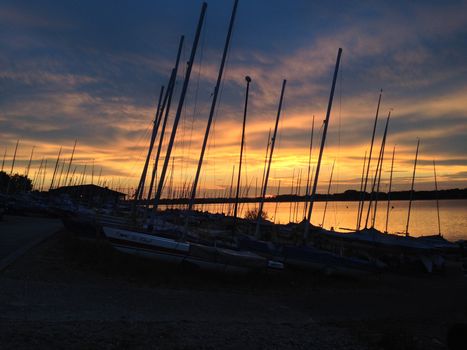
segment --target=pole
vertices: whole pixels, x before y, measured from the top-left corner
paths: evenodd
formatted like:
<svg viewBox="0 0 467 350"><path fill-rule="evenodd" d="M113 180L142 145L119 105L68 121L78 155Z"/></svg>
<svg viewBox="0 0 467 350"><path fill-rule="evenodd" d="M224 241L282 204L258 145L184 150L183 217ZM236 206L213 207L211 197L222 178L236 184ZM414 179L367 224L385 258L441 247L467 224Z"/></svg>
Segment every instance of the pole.
<svg viewBox="0 0 467 350"><path fill-rule="evenodd" d="M356 230L358 230L358 222L360 210L362 193L364 180L365 173L365 169L367 152L365 149L365 154L363 160L364 160L362 170L361 182L360 187L360 199L358 204L357 219L356 226Z"/></svg>
<svg viewBox="0 0 467 350"><path fill-rule="evenodd" d="M31 152L30 158L25 172L25 176L28 177L31 165L34 152L35 146L33 146Z"/></svg>
<svg viewBox="0 0 467 350"><path fill-rule="evenodd" d="M216 104L224 69L226 59L231 37L233 27L235 19L238 2L238 0L235 0L231 16L227 35L226 39L223 53L217 79L210 110L208 121L202 147L197 169L192 188L191 196L188 208L188 211L191 211L193 206L196 195L199 178L206 148L209 135L210 129L214 115Z"/></svg>
<svg viewBox="0 0 467 350"><path fill-rule="evenodd" d="M417 140L416 154L414 164L412 180L410 196L409 203L408 214L406 227L406 231L405 233L407 237L409 235L408 231L410 218L412 202L413 198L414 181L415 179L416 168L418 156L419 147L420 139Z"/></svg>
<svg viewBox="0 0 467 350"><path fill-rule="evenodd" d="M273 136L271 140L271 144L268 165L264 181L264 185L262 190L262 194L258 211L256 227L255 233L255 237L260 240L260 225L262 217L262 213L266 194L268 181L270 170L277 134L279 121L282 108L284 94L287 80L284 79L282 85L280 99L277 114L274 130Z"/></svg>
<svg viewBox="0 0 467 350"><path fill-rule="evenodd" d="M308 239L309 233L309 226L310 226L314 200L316 193L321 163L326 138L327 130L329 123L330 116L335 88L340 61L342 53L342 48L339 48L338 52L337 57L333 79L329 100L327 109L326 118L324 122L324 128L321 143L317 166L313 185L312 192L308 209L307 218L307 224L305 225L304 238L305 240Z"/></svg>
<svg viewBox="0 0 467 350"><path fill-rule="evenodd" d="M72 152L69 163L68 165L66 174L64 182L65 186L67 185L68 179L69 174L71 166L74 156L76 146L77 142L77 139L75 139L74 145L72 151Z"/></svg>
<svg viewBox="0 0 467 350"><path fill-rule="evenodd" d="M330 177L328 185L327 194L323 215L321 227L325 228L324 227L324 225L327 208L328 202L328 198L330 194L330 192L332 181L333 174L335 163L335 161L333 161Z"/></svg>
<svg viewBox="0 0 467 350"><path fill-rule="evenodd" d="M11 175L13 174L14 166L16 158L17 151L19 143L19 140L17 140L17 141L14 153L11 167L10 174Z"/></svg>
<svg viewBox="0 0 467 350"><path fill-rule="evenodd" d="M56 162L54 170L51 181L49 189L50 191L53 187L53 186L56 174L58 167L59 162L62 149L62 147L60 147Z"/></svg>
<svg viewBox="0 0 467 350"><path fill-rule="evenodd" d="M7 147L5 147L5 149L3 157L1 169L0 171L2 171L3 173L5 161L7 151Z"/></svg>
<svg viewBox="0 0 467 350"><path fill-rule="evenodd" d="M174 121L171 135L167 149L162 170L161 175L159 179L157 191L154 200L154 213L157 209L162 192L165 178L170 159L171 154L176 135L178 125L181 115L191 73L194 62L195 56L204 19L207 6L207 2L203 2L200 16L190 57L185 74L185 78L182 89L176 114ZM151 225L154 220L154 214L151 220Z"/></svg>
<svg viewBox="0 0 467 350"><path fill-rule="evenodd" d="M438 190L437 180L436 169L435 160L433 160L434 179L435 184L436 198L437 213L438 225L438 235L441 236L441 232L440 217L439 205Z"/></svg>
<svg viewBox="0 0 467 350"><path fill-rule="evenodd" d="M249 91L249 87L252 79L248 76L246 76L245 79L247 83L245 96L245 100L243 118L242 131L240 152L239 167L237 182L236 194L234 210L234 218L237 218L238 210L238 205L240 189L241 181L241 174L243 157L243 153L245 136L245 132L247 113L248 103Z"/></svg>
<svg viewBox="0 0 467 350"><path fill-rule="evenodd" d="M371 141L370 147L370 151L368 159L367 167L363 191L361 194L361 205L359 205L359 210L357 224L357 231L360 229L363 212L367 186L372 155L373 148L376 128L378 119L380 106L382 95L383 90L381 89L379 95L375 118L374 124Z"/></svg>
<svg viewBox="0 0 467 350"><path fill-rule="evenodd" d="M392 156L391 166L390 175L389 186L388 190L386 218L385 229L385 233L388 233L388 225L390 210L389 212L390 205L390 201L391 201L390 197L392 188L393 168L395 155L395 147L394 145Z"/></svg>
<svg viewBox="0 0 467 350"><path fill-rule="evenodd" d="M368 224L373 197L378 176L378 172L382 163L382 156L384 152L384 146L386 138L389 121L391 113L391 111L389 111L382 140L381 145L380 152L374 178L372 186L370 198L365 224L365 229L368 228Z"/></svg>
<svg viewBox="0 0 467 350"><path fill-rule="evenodd" d="M183 34L180 39L179 46L177 54L175 66L172 71L172 75L171 84L169 82L169 95L165 112L164 120L162 125L159 143L155 158L153 170L149 189L147 198L149 203L152 194L154 183L156 177L160 155L162 149L166 126L168 119L172 99L178 72L179 63L182 49L184 40Z"/></svg>
<svg viewBox="0 0 467 350"><path fill-rule="evenodd" d="M311 176L312 172L311 171L311 160L313 143L314 127L315 116L313 114L312 121L312 126L311 133L309 150L308 161L307 184L306 182L305 200L303 216L305 219L306 215L308 202L307 198L309 195Z"/></svg>

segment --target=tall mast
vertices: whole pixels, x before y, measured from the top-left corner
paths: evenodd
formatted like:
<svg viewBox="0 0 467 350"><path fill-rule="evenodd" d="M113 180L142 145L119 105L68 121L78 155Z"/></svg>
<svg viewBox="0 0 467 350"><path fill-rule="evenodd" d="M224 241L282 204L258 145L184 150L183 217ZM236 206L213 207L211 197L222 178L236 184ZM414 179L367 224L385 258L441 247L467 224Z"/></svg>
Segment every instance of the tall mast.
<svg viewBox="0 0 467 350"><path fill-rule="evenodd" d="M361 182L360 187L360 198L362 195L363 186L365 174L365 169L367 152L365 149L365 154L363 160L364 160L362 170ZM361 197L358 204L357 217L356 230L358 230L358 222L360 211L361 201Z"/></svg>
<svg viewBox="0 0 467 350"><path fill-rule="evenodd" d="M55 165L54 170L51 181L49 189L50 191L53 187L54 182L58 167L59 162L62 149L62 147L60 147L59 151Z"/></svg>
<svg viewBox="0 0 467 350"><path fill-rule="evenodd" d="M386 138L391 111L389 111L388 116L386 120L386 123L384 132L381 144L380 153L378 159L377 165L373 182L371 192L368 208L365 224L365 228L367 228L370 214L370 212L372 205L373 197L378 177L378 173L380 169L380 167L382 163L382 156L384 152L384 147Z"/></svg>
<svg viewBox="0 0 467 350"><path fill-rule="evenodd" d="M381 177L384 159L386 140L386 134L387 130L385 130L385 136L381 151L380 152L380 156L381 160L380 162L378 178L376 191L375 196L375 204L372 222L372 228L374 228L376 219L377 209L378 203L378 199L380 187Z"/></svg>
<svg viewBox="0 0 467 350"><path fill-rule="evenodd" d="M31 165L34 152L35 146L33 146L31 152L30 158L25 172L25 176L28 177Z"/></svg>
<svg viewBox="0 0 467 350"><path fill-rule="evenodd" d="M410 218L412 202L413 198L414 181L415 179L416 168L418 157L418 153L419 149L420 139L417 140L416 154L414 164L412 180L411 186L410 197L409 201L408 214L406 227L406 231L405 233L407 237L409 235L408 231Z"/></svg>
<svg viewBox="0 0 467 350"><path fill-rule="evenodd" d="M262 194L258 211L256 227L255 236L258 240L260 237L260 225L262 217L262 213L267 189L267 185L269 176L272 159L277 133L280 116L282 107L283 99L286 83L287 82L284 78L282 85L280 99L277 114L273 135L271 141L270 153L269 158L268 165L264 181L264 185L262 189Z"/></svg>
<svg viewBox="0 0 467 350"><path fill-rule="evenodd" d="M314 129L314 125L315 117L313 114L312 121L312 125L310 141L309 149L308 162L308 167L307 178L305 196L305 202L303 216L306 217L306 214L308 202L307 198L309 194L310 184L312 171L311 173L311 160L313 143Z"/></svg>
<svg viewBox="0 0 467 350"><path fill-rule="evenodd" d="M245 79L247 83L246 89L244 109L243 118L242 130L241 143L240 155L239 164L239 168L237 180L236 196L233 216L236 218L237 217L240 188L241 180L241 172L242 168L243 154L245 135L245 130L247 114L248 103L249 91L249 87L251 82L251 78L248 76L246 76Z"/></svg>
<svg viewBox="0 0 467 350"><path fill-rule="evenodd" d="M164 86L161 86L159 98L156 112L154 117L153 126L150 142L146 159L143 168L140 179L135 196L135 200L141 199L144 191L144 185L146 178L148 165L154 144L157 134L157 129L159 124L158 121L160 117L160 112L163 96L164 90Z"/></svg>
<svg viewBox="0 0 467 350"><path fill-rule="evenodd" d="M390 211L389 211L391 199L390 196L391 196L392 184L393 173L393 169L395 154L395 147L394 145L392 156L391 166L390 175L389 185L387 197L387 205L386 216L385 233L388 233L388 224Z"/></svg>
<svg viewBox="0 0 467 350"><path fill-rule="evenodd" d="M226 39L223 53L217 79L210 110L208 121L202 147L197 169L192 188L192 192L188 208L188 211L191 211L195 200L198 183L205 152L206 147L213 118L215 110L216 104L224 69L226 59L231 37L233 27L235 19L238 2L238 0L235 0L231 16L227 35Z"/></svg>
<svg viewBox="0 0 467 350"><path fill-rule="evenodd" d="M43 189L43 185L44 187L45 182L47 167L47 159L45 159L45 161L43 171L43 175L40 191L44 190Z"/></svg>
<svg viewBox="0 0 467 350"><path fill-rule="evenodd" d="M154 200L154 213L157 209L162 192L165 178L170 159L171 154L176 135L178 124L182 113L183 107L184 102L190 78L201 31L204 19L207 6L207 2L203 2L203 3L199 20L191 53L190 58L187 64L187 70L186 68L185 78L182 89L176 114L175 116L171 135L167 149L161 174L158 182L158 186L156 194ZM154 214L151 221L154 222Z"/></svg>
<svg viewBox="0 0 467 350"><path fill-rule="evenodd" d="M1 169L0 171L2 171L3 173L5 161L7 151L7 147L5 147L5 149L3 157Z"/></svg>
<svg viewBox="0 0 467 350"><path fill-rule="evenodd" d="M168 119L172 99L178 72L179 63L182 49L184 40L183 34L180 38L180 40L176 60L175 66L172 71L172 75L171 84L169 82L169 93L164 119L161 130L160 138L158 148L156 153L152 175L149 189L147 198L149 203L151 197L158 166L159 161L164 139L166 126Z"/></svg>
<svg viewBox="0 0 467 350"><path fill-rule="evenodd" d="M371 141L370 148L365 179L363 190L361 194L361 203L359 206L359 210L357 224L357 231L360 229L364 206L366 191L368 180L371 161L372 157L372 153L374 142L375 134L377 123L379 112L381 100L383 90L381 89L379 95L375 118L374 124Z"/></svg>
<svg viewBox="0 0 467 350"><path fill-rule="evenodd" d="M279 179L278 186L276 197L276 201L274 215L274 223L276 223L276 219L278 206L278 198L280 194L281 179L280 181Z"/></svg>
<svg viewBox="0 0 467 350"><path fill-rule="evenodd" d="M435 160L433 160L434 179L435 184L436 198L437 213L438 225L438 235L441 236L441 232L440 217L439 205L438 190L437 180L436 169Z"/></svg>
<svg viewBox="0 0 467 350"><path fill-rule="evenodd" d="M13 174L14 166L16 158L17 151L19 143L19 141L18 139L16 144L14 153L11 167L10 174L11 175Z"/></svg>
<svg viewBox="0 0 467 350"><path fill-rule="evenodd" d="M335 163L335 161L333 161L332 169L331 170L330 177L328 185L327 194L323 215L321 227L325 228L324 227L324 225L327 208L328 202L328 198L330 194L330 192L332 181L333 174Z"/></svg>
<svg viewBox="0 0 467 350"><path fill-rule="evenodd" d="M74 145L72 151L72 152L69 163L67 169L65 178L64 183L66 187L67 183L67 182L71 166L74 156L76 146L77 142L77 139L75 139Z"/></svg>
<svg viewBox="0 0 467 350"><path fill-rule="evenodd" d="M230 185L229 193L228 198L229 198L228 205L228 212L227 210L228 215L230 215L231 207L231 203L233 188L233 184L235 172L235 163L232 167L232 171Z"/></svg>
<svg viewBox="0 0 467 350"><path fill-rule="evenodd" d="M333 99L339 66L342 53L342 48L339 48L338 52L332 84L328 105L327 109L326 118L324 122L324 126L318 160L316 171L314 178L313 186L308 209L307 218L307 224L305 225L304 238L306 240L309 234L309 226L310 226L314 200L316 193L322 156L325 144L327 129L328 128Z"/></svg>
<svg viewBox="0 0 467 350"><path fill-rule="evenodd" d="M260 193L262 193L262 190L264 186L265 176L267 164L268 158L269 148L271 144L271 129L269 129L269 131L267 141L267 146L264 159L263 171L261 183L261 188Z"/></svg>

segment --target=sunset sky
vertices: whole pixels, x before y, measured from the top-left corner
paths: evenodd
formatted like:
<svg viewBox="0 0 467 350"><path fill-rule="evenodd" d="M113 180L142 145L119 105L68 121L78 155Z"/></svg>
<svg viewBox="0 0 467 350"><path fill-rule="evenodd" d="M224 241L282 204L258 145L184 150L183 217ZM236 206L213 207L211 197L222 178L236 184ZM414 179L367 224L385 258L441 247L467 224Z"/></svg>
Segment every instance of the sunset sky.
<svg viewBox="0 0 467 350"><path fill-rule="evenodd" d="M222 88L200 182L203 189L222 190L229 186L233 166L238 167L238 160L246 74L252 78L245 151L247 163L243 186L261 180L268 131L274 124L282 80L288 79L270 179L270 193L275 193L280 179L283 193L289 192L293 174L306 173L312 115L316 118L313 158L316 162L337 51L342 46L343 53L322 167L319 190L326 190L332 161L336 161L332 193L359 187L364 153L368 150L379 91L384 89L374 155L378 154L386 115L392 107L383 173L383 190L387 190L391 149L396 145L394 190L409 190L417 137L421 140L416 189L434 189L432 159L436 160L440 188L467 187L467 1L303 1L240 0ZM74 164L78 175L87 163L88 182L93 161L96 177L102 167L102 175L115 186L130 187L137 183L145 157L160 86L166 85L175 57L180 35L185 34L185 44L169 126L170 131L202 1L186 0L156 1L45 1L1 0L0 8L0 157L6 152L5 170L9 173L16 140L20 140L14 172L23 173L33 145L35 149L32 174L37 170L42 158L48 158L47 178L51 177L59 147L63 146L63 160L68 161L74 141L78 140ZM205 128L233 1L211 0L208 4L207 15L176 140L173 182L179 184L192 180Z"/></svg>

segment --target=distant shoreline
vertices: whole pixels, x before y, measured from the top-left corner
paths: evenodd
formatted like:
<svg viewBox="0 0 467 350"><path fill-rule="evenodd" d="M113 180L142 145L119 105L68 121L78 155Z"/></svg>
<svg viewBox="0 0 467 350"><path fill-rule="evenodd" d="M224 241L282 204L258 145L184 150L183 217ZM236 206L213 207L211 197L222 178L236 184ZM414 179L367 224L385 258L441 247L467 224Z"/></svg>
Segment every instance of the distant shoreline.
<svg viewBox="0 0 467 350"><path fill-rule="evenodd" d="M412 200L442 200L467 199L467 188L463 189L453 189L434 191L413 191ZM315 202L325 201L345 201L347 202L358 201L362 199L362 192L354 190L347 190L346 192L327 195L325 194L316 194ZM303 202L309 200L311 196L301 196L285 194L277 196L265 198L265 202ZM198 204L234 203L236 198L222 198L197 198L194 202ZM395 191L390 193L390 200L410 200L410 191ZM175 204L188 204L189 198L178 198L176 199L161 199L158 203L162 205ZM244 203L251 203L258 202L262 199L259 197L247 197L243 198L239 198L239 202ZM379 200L388 201L388 194L383 191L373 195L373 201L376 197ZM371 197L370 193L364 193L365 200L369 200ZM139 201L140 204L148 202L146 201Z"/></svg>

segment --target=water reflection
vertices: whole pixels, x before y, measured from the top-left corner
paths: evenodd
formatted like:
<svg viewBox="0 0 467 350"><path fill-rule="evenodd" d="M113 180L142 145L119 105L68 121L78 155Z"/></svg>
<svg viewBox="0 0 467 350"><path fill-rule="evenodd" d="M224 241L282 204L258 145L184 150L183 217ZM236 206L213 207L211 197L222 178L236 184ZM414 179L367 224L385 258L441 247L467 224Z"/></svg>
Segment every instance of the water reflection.
<svg viewBox="0 0 467 350"><path fill-rule="evenodd" d="M440 209L441 231L444 237L450 240L467 239L467 200L440 200ZM409 229L409 233L414 236L438 234L438 226L436 208L436 202L432 200L413 201ZM341 202L335 201L328 203L324 224L324 228L332 228L339 232L348 229L354 229L356 225L358 202ZM265 203L264 209L271 220L277 223L300 222L304 216L304 203L284 203ZM388 233L404 232L407 220L408 201L392 201L389 212ZM208 205L198 205L196 209L219 213L232 214L234 205L224 204L210 204ZM375 227L381 231L385 230L387 202L379 202L377 211ZM325 202L315 202L311 222L316 225L322 225ZM240 206L240 215L244 216L247 211L257 207L256 203L245 203ZM362 223L365 224L367 213L367 205L365 208ZM371 226L371 215L368 222Z"/></svg>

